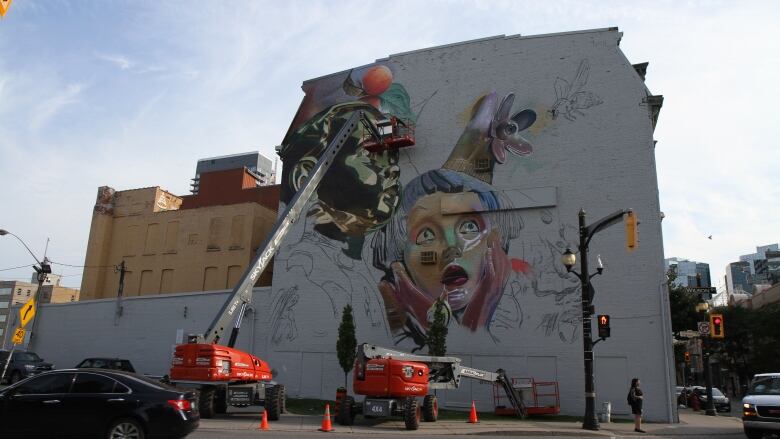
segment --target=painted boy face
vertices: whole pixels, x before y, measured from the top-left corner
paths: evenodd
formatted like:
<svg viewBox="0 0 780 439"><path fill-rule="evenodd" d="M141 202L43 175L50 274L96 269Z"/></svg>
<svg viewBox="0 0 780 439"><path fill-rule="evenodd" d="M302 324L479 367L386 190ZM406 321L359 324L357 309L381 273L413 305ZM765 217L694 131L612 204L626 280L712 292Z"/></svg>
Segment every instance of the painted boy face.
<svg viewBox="0 0 780 439"><path fill-rule="evenodd" d="M441 203L446 194L439 192L422 197L417 201L409 214L407 222L408 241L405 253L405 259L408 271L415 284L432 299L436 299L446 292L452 310L463 309L470 301L473 294L484 280L485 266L485 257L488 248L498 246L498 232L494 230L487 216L480 213L481 203L476 193L466 193L461 199L465 213L446 215L441 214ZM421 252L434 251L437 255L437 262L433 264L421 264Z"/></svg>

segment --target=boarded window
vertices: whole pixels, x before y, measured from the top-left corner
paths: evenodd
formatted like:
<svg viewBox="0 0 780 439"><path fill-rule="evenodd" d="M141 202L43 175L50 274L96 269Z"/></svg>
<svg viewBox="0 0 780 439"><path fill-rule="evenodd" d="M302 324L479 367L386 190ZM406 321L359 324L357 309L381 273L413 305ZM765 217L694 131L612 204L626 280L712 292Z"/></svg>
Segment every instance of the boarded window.
<svg viewBox="0 0 780 439"><path fill-rule="evenodd" d="M155 223L147 225L145 241L144 246L144 254L152 254L157 253L160 239L160 229L159 224Z"/></svg>
<svg viewBox="0 0 780 439"><path fill-rule="evenodd" d="M156 286L153 280L153 270L143 270L141 274L140 286L139 295L145 295L150 294L156 292Z"/></svg>
<svg viewBox="0 0 780 439"><path fill-rule="evenodd" d="M222 239L224 232L225 225L224 224L224 219L221 217L216 217L211 219L209 229L209 236L207 246L207 250L219 250L221 247Z"/></svg>
<svg viewBox="0 0 780 439"><path fill-rule="evenodd" d="M139 225L132 225L127 227L126 233L124 237L123 248L123 256L134 256L137 252L139 237Z"/></svg>
<svg viewBox="0 0 780 439"><path fill-rule="evenodd" d="M160 293L169 293L173 292L173 287L174 269L165 269L162 270L160 286Z"/></svg>
<svg viewBox="0 0 780 439"><path fill-rule="evenodd" d="M218 267L205 267L204 272L203 291L219 290L224 288L224 282L220 282L219 276L219 272Z"/></svg>
<svg viewBox="0 0 780 439"><path fill-rule="evenodd" d="M238 283L242 274L242 267L238 265L233 265L228 267L228 272L226 288L229 289L233 289Z"/></svg>
<svg viewBox="0 0 780 439"><path fill-rule="evenodd" d="M245 215L239 215L232 218L230 237L230 249L240 249L243 247L244 233Z"/></svg>
<svg viewBox="0 0 780 439"><path fill-rule="evenodd" d="M167 224L166 230L164 252L175 252L177 249L177 243L179 228L179 221L172 221Z"/></svg>

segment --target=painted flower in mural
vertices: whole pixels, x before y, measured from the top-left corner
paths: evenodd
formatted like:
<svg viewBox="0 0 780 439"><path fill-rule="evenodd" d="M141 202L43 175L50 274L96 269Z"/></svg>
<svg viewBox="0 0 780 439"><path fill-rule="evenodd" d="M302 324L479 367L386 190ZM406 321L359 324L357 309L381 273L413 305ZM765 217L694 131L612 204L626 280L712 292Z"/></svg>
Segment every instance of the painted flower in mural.
<svg viewBox="0 0 780 439"><path fill-rule="evenodd" d="M411 337L421 346L424 342L433 303L439 298L444 299L454 320L472 331L489 327L511 272L530 273L530 266L521 260L508 258L509 241L518 236L522 225L521 219L501 192L491 186L493 165L496 161L493 142L510 151L520 144L512 134L501 139L497 134L505 125L511 110L512 97L508 96L499 108L496 93L490 93L477 102L471 119L442 169L428 171L410 181L404 188L399 211L389 223L375 235L373 242L375 267L385 270L385 275L378 286L384 300L391 329L402 338Z"/></svg>

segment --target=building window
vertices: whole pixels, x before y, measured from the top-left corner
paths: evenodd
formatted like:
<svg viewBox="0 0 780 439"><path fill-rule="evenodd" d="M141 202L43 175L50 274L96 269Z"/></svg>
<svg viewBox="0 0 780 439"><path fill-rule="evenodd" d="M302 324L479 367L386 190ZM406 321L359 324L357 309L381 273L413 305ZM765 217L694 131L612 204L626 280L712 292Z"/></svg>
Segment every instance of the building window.
<svg viewBox="0 0 780 439"><path fill-rule="evenodd" d="M6 321L7 317L7 315L3 314L1 315L0 316L0 323L2 323Z"/></svg>
<svg viewBox="0 0 780 439"><path fill-rule="evenodd" d="M29 297L30 297L31 293L31 290L28 289L26 292L26 296Z"/></svg>
<svg viewBox="0 0 780 439"><path fill-rule="evenodd" d="M73 295L71 295L70 300L71 302L75 301L75 296Z"/></svg>
<svg viewBox="0 0 780 439"><path fill-rule="evenodd" d="M3 301L1 302L0 303L0 309L7 309L9 306L9 302L7 301Z"/></svg>

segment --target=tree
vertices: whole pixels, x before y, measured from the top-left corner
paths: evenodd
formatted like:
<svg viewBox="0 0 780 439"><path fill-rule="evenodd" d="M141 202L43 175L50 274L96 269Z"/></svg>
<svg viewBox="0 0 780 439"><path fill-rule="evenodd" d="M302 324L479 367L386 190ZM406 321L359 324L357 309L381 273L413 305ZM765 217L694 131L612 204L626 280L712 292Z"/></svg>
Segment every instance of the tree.
<svg viewBox="0 0 780 439"><path fill-rule="evenodd" d="M434 305L434 318L427 335L427 342L429 354L433 356L442 356L446 355L446 338L448 333L447 320L447 310L443 299L438 299Z"/></svg>
<svg viewBox="0 0 780 439"><path fill-rule="evenodd" d="M697 295L686 292L684 288L673 283L676 278L676 273L671 267L667 273L667 283L669 291L670 308L673 333L677 336L683 331L697 329L698 315L695 308L700 299Z"/></svg>
<svg viewBox="0 0 780 439"><path fill-rule="evenodd" d="M352 314L352 305L346 304L343 310L341 322L338 329L337 352L339 363L345 374L345 390L347 387L347 377L349 372L354 366L356 355L357 344L354 320Z"/></svg>

